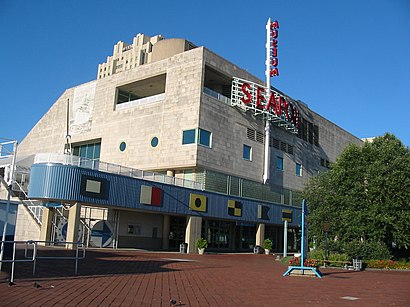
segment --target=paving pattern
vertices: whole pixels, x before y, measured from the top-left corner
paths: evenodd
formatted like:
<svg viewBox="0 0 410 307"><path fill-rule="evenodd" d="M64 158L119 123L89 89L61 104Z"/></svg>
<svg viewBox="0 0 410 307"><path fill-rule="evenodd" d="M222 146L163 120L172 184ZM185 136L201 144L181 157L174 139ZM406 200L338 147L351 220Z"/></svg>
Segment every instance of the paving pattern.
<svg viewBox="0 0 410 307"><path fill-rule="evenodd" d="M173 306L348 306L410 306L410 271L367 270L360 272L341 269L322 269L323 278L309 277L281 276L288 269L285 265L275 260L275 256L258 254L216 254L194 255L173 253L109 250L88 250L86 258L80 262L77 276L74 272L74 262L70 260L38 260L36 267L36 275L32 277L32 263L16 263L14 285L10 287L7 280L10 270L10 264L4 264L0 277L0 306ZM42 252L48 255L62 255L65 251L49 249Z"/></svg>

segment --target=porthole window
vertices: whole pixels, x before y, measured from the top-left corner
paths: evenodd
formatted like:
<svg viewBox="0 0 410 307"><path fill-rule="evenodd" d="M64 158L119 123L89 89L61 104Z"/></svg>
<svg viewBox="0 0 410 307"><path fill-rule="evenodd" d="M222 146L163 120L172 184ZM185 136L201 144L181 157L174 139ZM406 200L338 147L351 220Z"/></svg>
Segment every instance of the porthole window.
<svg viewBox="0 0 410 307"><path fill-rule="evenodd" d="M126 148L126 143L125 142L121 142L119 148L121 152L124 152Z"/></svg>
<svg viewBox="0 0 410 307"><path fill-rule="evenodd" d="M159 141L157 137L153 137L151 140L151 146L155 148L158 144Z"/></svg>

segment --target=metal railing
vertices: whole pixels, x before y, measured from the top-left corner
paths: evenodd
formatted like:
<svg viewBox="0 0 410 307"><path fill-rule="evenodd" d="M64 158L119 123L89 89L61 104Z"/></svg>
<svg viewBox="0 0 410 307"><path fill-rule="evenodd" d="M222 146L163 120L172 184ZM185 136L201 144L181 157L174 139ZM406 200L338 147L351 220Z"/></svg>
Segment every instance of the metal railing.
<svg viewBox="0 0 410 307"><path fill-rule="evenodd" d="M43 206L40 204L41 205L37 205L31 200L30 200L26 192L20 184L16 181L12 183L17 186L19 189L24 195L26 199L24 200L20 199L21 203L23 203L37 223L39 225L43 224L42 223L42 210ZM30 205L26 203L26 202L30 203Z"/></svg>
<svg viewBox="0 0 410 307"><path fill-rule="evenodd" d="M132 168L110 163L104 162L94 159L94 160L72 155L68 155L56 153L40 153L35 155L34 164L47 163L53 163L67 165L71 165L94 170L116 174L136 178L142 179L179 186L201 190L205 190L202 183L166 175L149 171L145 171Z"/></svg>
<svg viewBox="0 0 410 307"><path fill-rule="evenodd" d="M220 101L229 105L231 104L231 99L209 88L205 87L204 86L203 91L204 93Z"/></svg>
<svg viewBox="0 0 410 307"><path fill-rule="evenodd" d="M117 103L115 108L117 111L120 110L131 108L136 106L141 105L149 104L164 100L165 98L165 93L160 93L162 94L159 94L134 100L118 104Z"/></svg>
<svg viewBox="0 0 410 307"><path fill-rule="evenodd" d="M2 251L4 251L6 243L7 244L13 244L13 255L12 259L8 260L9 259L0 259L0 272L2 267L2 263L12 263L10 277L10 283L14 283L14 277L15 263L18 262L31 262L35 263L35 259L37 251L37 244L34 244L34 241L0 241L0 243ZM27 248L29 244L33 244L33 252L31 257L28 257L26 251L24 259L16 259L16 244L25 244L25 249L27 252ZM2 257L4 257L4 255L2 252Z"/></svg>
<svg viewBox="0 0 410 307"><path fill-rule="evenodd" d="M14 275L15 263L20 262L33 262L33 268L32 273L34 277L36 270L36 266L37 260L75 260L75 274L79 273L78 272L78 261L84 259L86 254L85 251L85 245L81 242L59 242L64 243L68 246L75 246L75 256L38 256L38 244L45 245L51 246L56 242L50 241L39 241L30 240L26 241L0 241L1 249L4 250L7 244L13 244L13 254L12 259L0 259L0 271L3 263L11 263L10 283L14 283ZM24 244L24 257L21 259L16 259L16 244ZM28 248L32 246L32 249Z"/></svg>

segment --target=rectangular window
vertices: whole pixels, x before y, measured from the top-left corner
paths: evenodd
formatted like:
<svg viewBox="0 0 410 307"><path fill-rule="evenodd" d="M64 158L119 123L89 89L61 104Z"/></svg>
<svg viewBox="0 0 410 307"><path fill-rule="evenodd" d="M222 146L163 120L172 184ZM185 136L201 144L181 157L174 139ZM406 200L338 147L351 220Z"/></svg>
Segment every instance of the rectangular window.
<svg viewBox="0 0 410 307"><path fill-rule="evenodd" d="M211 132L202 129L198 129L199 133L199 144L209 147L211 147Z"/></svg>
<svg viewBox="0 0 410 307"><path fill-rule="evenodd" d="M316 146L319 146L319 127L316 125L314 125L313 129L313 133L314 143Z"/></svg>
<svg viewBox="0 0 410 307"><path fill-rule="evenodd" d="M165 95L166 81L166 74L162 74L155 76L130 83L120 86L115 90L117 90L115 103L115 110L121 110L125 108L136 107L134 106L148 104L164 100Z"/></svg>
<svg viewBox="0 0 410 307"><path fill-rule="evenodd" d="M183 145L190 144L199 144L210 148L211 146L212 135L209 131L198 128L196 129L192 129L183 131L183 136L182 143Z"/></svg>
<svg viewBox="0 0 410 307"><path fill-rule="evenodd" d="M196 129L189 129L191 130L187 130L183 131L183 136L182 143L183 145L188 144L194 144L196 139Z"/></svg>
<svg viewBox="0 0 410 307"><path fill-rule="evenodd" d="M296 163L296 176L302 176L302 165L298 163Z"/></svg>
<svg viewBox="0 0 410 307"><path fill-rule="evenodd" d="M252 147L244 144L243 147L243 159L246 160L251 161L252 159Z"/></svg>
<svg viewBox="0 0 410 307"><path fill-rule="evenodd" d="M284 169L283 158L281 157L277 157L277 170L279 170L283 171Z"/></svg>
<svg viewBox="0 0 410 307"><path fill-rule="evenodd" d="M313 134L314 136L313 129L313 125L314 127L313 123L309 122L308 123L308 139L309 143L313 144L314 143L314 139Z"/></svg>
<svg viewBox="0 0 410 307"><path fill-rule="evenodd" d="M93 160L99 160L100 156L101 141L97 141L99 142L93 142L79 145L73 144L72 147L72 151L73 155L79 156L85 158Z"/></svg>

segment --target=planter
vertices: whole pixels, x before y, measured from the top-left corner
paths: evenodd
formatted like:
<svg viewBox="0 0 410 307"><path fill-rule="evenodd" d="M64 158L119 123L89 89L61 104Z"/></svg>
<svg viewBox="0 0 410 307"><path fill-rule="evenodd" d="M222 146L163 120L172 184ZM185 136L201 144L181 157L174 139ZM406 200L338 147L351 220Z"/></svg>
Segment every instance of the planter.
<svg viewBox="0 0 410 307"><path fill-rule="evenodd" d="M205 248L198 248L198 253L201 255L203 255L205 250Z"/></svg>
<svg viewBox="0 0 410 307"><path fill-rule="evenodd" d="M270 254L270 250L269 249L265 249L265 254L268 255Z"/></svg>
<svg viewBox="0 0 410 307"><path fill-rule="evenodd" d="M313 277L317 275L311 270L307 270L295 269L288 275L301 276L311 276ZM290 268L291 268L291 266L287 267ZM317 271L317 268L316 269Z"/></svg>

